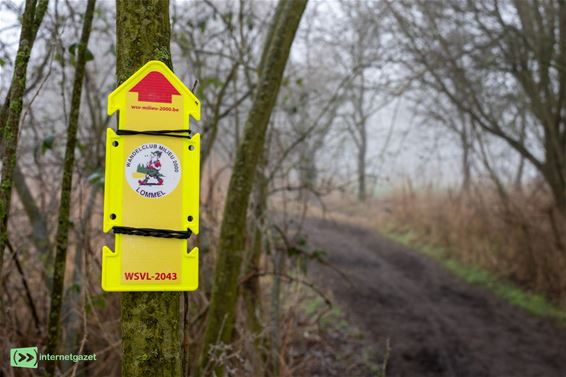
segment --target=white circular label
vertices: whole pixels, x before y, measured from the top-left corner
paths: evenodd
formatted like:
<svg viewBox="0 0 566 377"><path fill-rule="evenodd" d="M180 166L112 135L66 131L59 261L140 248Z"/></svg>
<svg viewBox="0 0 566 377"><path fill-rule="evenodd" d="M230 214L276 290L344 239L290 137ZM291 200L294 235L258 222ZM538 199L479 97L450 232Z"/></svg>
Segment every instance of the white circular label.
<svg viewBox="0 0 566 377"><path fill-rule="evenodd" d="M139 146L133 150L126 160L125 171L127 181L131 188L137 193L143 197L148 198L162 198L171 192L177 187L181 174L181 170L179 161L176 155L167 147L161 144L153 143L147 143Z"/></svg>

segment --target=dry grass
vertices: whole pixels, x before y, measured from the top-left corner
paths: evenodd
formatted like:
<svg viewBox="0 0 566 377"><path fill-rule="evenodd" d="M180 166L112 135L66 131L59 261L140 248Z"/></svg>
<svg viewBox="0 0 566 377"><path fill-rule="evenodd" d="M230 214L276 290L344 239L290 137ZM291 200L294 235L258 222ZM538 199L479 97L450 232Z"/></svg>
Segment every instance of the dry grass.
<svg viewBox="0 0 566 377"><path fill-rule="evenodd" d="M563 230L566 224L563 217L553 208L548 194L541 190L532 189L519 192L514 192L503 198L495 192L485 187L478 187L467 192L439 191L428 190L418 193L406 189L388 199L389 212L380 219L382 226L388 224L391 230L399 232L414 231L417 238L427 243L441 246L448 256L466 264L479 266L495 273L499 276L514 281L527 289L542 293L556 301L562 300L566 293L566 280L563 273L566 260Z"/></svg>

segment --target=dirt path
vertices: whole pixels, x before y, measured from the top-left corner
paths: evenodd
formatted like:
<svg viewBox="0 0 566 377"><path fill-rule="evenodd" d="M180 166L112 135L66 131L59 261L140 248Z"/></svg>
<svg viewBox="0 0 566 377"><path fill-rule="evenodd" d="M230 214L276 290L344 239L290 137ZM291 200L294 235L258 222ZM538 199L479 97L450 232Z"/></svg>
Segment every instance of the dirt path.
<svg viewBox="0 0 566 377"><path fill-rule="evenodd" d="M307 225L306 233L311 244L324 249L328 254L329 261L349 276L352 286L331 269L322 266L315 269L316 278L333 293L336 300L367 336L378 352L377 361L382 358L386 340L390 339L391 353L387 370L387 377L465 376L482 377L566 377L566 329L555 326L548 320L534 317L510 305L481 288L468 285L450 274L435 262L409 249L381 237L373 232L354 226L326 220L311 220Z"/></svg>

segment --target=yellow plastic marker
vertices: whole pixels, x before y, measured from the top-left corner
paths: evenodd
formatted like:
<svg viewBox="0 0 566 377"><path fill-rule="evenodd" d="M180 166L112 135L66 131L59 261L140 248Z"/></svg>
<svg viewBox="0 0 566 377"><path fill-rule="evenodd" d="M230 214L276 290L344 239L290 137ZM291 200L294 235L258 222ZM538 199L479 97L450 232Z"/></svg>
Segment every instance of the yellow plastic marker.
<svg viewBox="0 0 566 377"><path fill-rule="evenodd" d="M119 110L118 130L107 129L103 232L115 231L115 252L104 245L102 259L102 288L106 291L188 291L198 289L198 248L187 252L187 238L191 233L198 234L199 226L199 194L200 134L189 136L189 116L200 121L200 105L198 100L164 63L151 60L108 96L108 115Z"/></svg>

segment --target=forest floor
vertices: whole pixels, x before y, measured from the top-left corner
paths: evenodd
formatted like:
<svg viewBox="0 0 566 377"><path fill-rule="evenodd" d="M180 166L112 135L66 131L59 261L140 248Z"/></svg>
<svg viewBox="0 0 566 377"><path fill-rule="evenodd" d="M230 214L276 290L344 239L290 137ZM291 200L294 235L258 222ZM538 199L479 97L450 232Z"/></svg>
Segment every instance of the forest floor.
<svg viewBox="0 0 566 377"><path fill-rule="evenodd" d="M313 266L314 280L331 293L337 303L366 337L366 341L375 353L372 362L380 364L386 361L386 377L425 377L429 376L472 377L566 377L566 327L548 318L534 316L512 305L481 287L469 285L446 270L436 261L361 226L343 223L332 220L312 219L306 222L304 231L311 246L322 249L327 253L328 263L347 275L347 279L324 265Z"/></svg>

